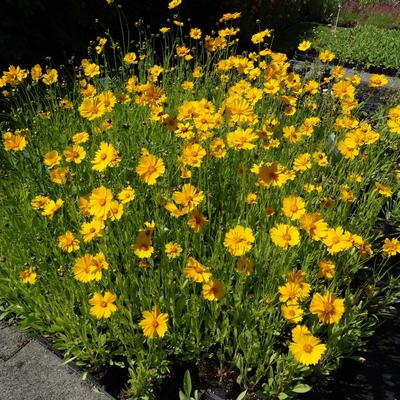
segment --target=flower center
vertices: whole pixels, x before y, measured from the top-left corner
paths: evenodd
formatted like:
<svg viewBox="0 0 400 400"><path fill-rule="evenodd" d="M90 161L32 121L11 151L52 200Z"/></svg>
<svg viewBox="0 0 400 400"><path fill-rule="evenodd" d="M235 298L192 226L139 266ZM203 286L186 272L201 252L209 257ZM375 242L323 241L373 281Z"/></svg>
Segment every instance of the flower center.
<svg viewBox="0 0 400 400"><path fill-rule="evenodd" d="M307 343L308 344L304 344L303 346L303 350L307 353L311 353L313 348L312 345Z"/></svg>

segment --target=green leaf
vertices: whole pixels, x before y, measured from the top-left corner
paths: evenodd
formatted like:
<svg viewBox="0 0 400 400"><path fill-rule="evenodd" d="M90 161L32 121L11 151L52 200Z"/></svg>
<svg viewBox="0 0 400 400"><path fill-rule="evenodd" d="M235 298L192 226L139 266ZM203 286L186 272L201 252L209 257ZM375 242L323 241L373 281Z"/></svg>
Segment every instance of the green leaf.
<svg viewBox="0 0 400 400"><path fill-rule="evenodd" d="M284 400L288 398L289 397L286 393L282 392L278 395L278 399L280 400Z"/></svg>
<svg viewBox="0 0 400 400"><path fill-rule="evenodd" d="M237 400L244 400L246 396L247 392L247 390L246 390L242 392L241 392L236 399Z"/></svg>
<svg viewBox="0 0 400 400"><path fill-rule="evenodd" d="M305 393L309 392L312 388L312 387L306 384L298 383L292 390L293 392L298 393Z"/></svg>
<svg viewBox="0 0 400 400"><path fill-rule="evenodd" d="M184 392L186 395L186 396L190 396L191 395L192 387L190 372L187 369L184 375L184 382L183 386Z"/></svg>
<svg viewBox="0 0 400 400"><path fill-rule="evenodd" d="M188 400L188 398L180 389L179 394L179 400Z"/></svg>

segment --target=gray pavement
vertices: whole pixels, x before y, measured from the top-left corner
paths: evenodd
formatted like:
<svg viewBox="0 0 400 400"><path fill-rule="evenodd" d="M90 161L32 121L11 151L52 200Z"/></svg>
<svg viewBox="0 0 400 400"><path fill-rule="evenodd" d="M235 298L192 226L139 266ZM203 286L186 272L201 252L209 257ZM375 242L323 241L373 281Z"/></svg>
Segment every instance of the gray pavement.
<svg viewBox="0 0 400 400"><path fill-rule="evenodd" d="M30 339L14 326L8 326L0 321L0 400L110 400L114 398L87 382L82 380L80 374L67 365L64 365L61 359L34 339Z"/></svg>

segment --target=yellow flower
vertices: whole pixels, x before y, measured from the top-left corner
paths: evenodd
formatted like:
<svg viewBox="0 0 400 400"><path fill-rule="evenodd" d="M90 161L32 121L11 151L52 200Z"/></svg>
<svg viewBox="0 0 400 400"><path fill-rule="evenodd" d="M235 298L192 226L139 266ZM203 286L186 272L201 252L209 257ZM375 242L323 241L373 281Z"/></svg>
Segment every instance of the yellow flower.
<svg viewBox="0 0 400 400"><path fill-rule="evenodd" d="M306 171L306 170L311 168L311 155L308 153L303 153L296 157L294 161L293 168L294 171L299 171L301 172Z"/></svg>
<svg viewBox="0 0 400 400"><path fill-rule="evenodd" d="M311 42L306 40L304 40L300 43L299 44L297 48L301 51L304 51L308 50L311 46Z"/></svg>
<svg viewBox="0 0 400 400"><path fill-rule="evenodd" d="M197 188L190 184L184 184L181 191L175 191L172 197L176 204L183 205L185 213L187 213L195 209L204 199L204 195L202 191L197 192Z"/></svg>
<svg viewBox="0 0 400 400"><path fill-rule="evenodd" d="M388 84L388 80L385 75L379 74L374 74L370 76L369 82L369 86L372 87L380 87L384 86Z"/></svg>
<svg viewBox="0 0 400 400"><path fill-rule="evenodd" d="M200 167L204 157L207 155L206 150L200 145L196 143L192 144L189 144L184 146L182 153L182 161L184 165L187 165L198 168Z"/></svg>
<svg viewBox="0 0 400 400"><path fill-rule="evenodd" d="M165 252L167 256L170 259L178 258L182 251L182 247L177 243L173 242L170 242L165 245Z"/></svg>
<svg viewBox="0 0 400 400"><path fill-rule="evenodd" d="M319 59L324 63L332 61L335 57L335 56L336 55L328 50L324 50L326 51L321 51L319 55Z"/></svg>
<svg viewBox="0 0 400 400"><path fill-rule="evenodd" d="M327 234L328 228L328 224L323 220L322 216L318 213L307 213L300 217L300 227L304 230L310 235L312 239L317 241L323 239Z"/></svg>
<svg viewBox="0 0 400 400"><path fill-rule="evenodd" d="M92 266L93 260L93 256L89 254L85 254L84 256L77 258L72 269L72 271L74 274L74 278L79 281L85 283L94 280L94 276L95 275L90 272L90 267Z"/></svg>
<svg viewBox="0 0 400 400"><path fill-rule="evenodd" d="M109 291L105 291L104 296L98 292L94 293L93 297L89 300L89 304L92 306L90 310L90 314L94 316L98 319L109 318L113 312L117 311L117 307L114 303L117 299L116 295L115 295Z"/></svg>
<svg viewBox="0 0 400 400"><path fill-rule="evenodd" d="M74 251L79 250L80 246L79 241L74 235L71 231L68 231L64 234L59 236L58 239L59 243L59 247L64 251L70 253Z"/></svg>
<svg viewBox="0 0 400 400"><path fill-rule="evenodd" d="M97 97L85 97L80 106L79 107L79 111L81 116L91 121L98 118L102 116L106 113L106 108L102 101Z"/></svg>
<svg viewBox="0 0 400 400"><path fill-rule="evenodd" d="M342 227L335 228L330 228L327 232L326 236L323 240L323 242L327 247L328 252L332 255L345 250L350 249L353 245L351 234L350 232L344 231Z"/></svg>
<svg viewBox="0 0 400 400"><path fill-rule="evenodd" d="M335 273L336 266L334 262L330 260L321 260L319 264L319 269L318 276L329 280L332 279Z"/></svg>
<svg viewBox="0 0 400 400"><path fill-rule="evenodd" d="M254 265L253 261L249 258L245 256L241 256L237 261L236 266L236 270L241 273L242 273L247 276L251 275L253 273L254 269Z"/></svg>
<svg viewBox="0 0 400 400"><path fill-rule="evenodd" d="M177 7L178 6L182 3L182 0L173 0L168 3L168 9L172 9Z"/></svg>
<svg viewBox="0 0 400 400"><path fill-rule="evenodd" d="M90 214L99 219L106 219L109 211L111 207L111 203L113 199L113 195L110 189L103 186L100 187L95 189L94 188L89 198L89 203L88 210Z"/></svg>
<svg viewBox="0 0 400 400"><path fill-rule="evenodd" d="M187 261L186 267L183 270L184 275L188 278L192 279L194 281L199 283L203 283L208 282L212 275L210 270L205 266L192 257L189 257Z"/></svg>
<svg viewBox="0 0 400 400"><path fill-rule="evenodd" d="M201 35L202 35L201 29L197 28L192 28L190 31L190 37L195 40L197 40L201 39Z"/></svg>
<svg viewBox="0 0 400 400"><path fill-rule="evenodd" d="M113 161L119 156L117 151L111 143L101 142L99 150L96 151L94 159L91 162L93 170L100 172L104 171L108 166L112 166Z"/></svg>
<svg viewBox="0 0 400 400"><path fill-rule="evenodd" d="M56 150L54 150L45 154L43 158L43 164L47 166L50 169L59 164L62 158Z"/></svg>
<svg viewBox="0 0 400 400"><path fill-rule="evenodd" d="M86 77L90 77L91 78L100 75L100 67L96 63L82 62L84 73Z"/></svg>
<svg viewBox="0 0 400 400"><path fill-rule="evenodd" d="M50 85L57 82L58 78L58 71L55 69L48 69L44 75L42 77L42 82L47 85Z"/></svg>
<svg viewBox="0 0 400 400"><path fill-rule="evenodd" d="M190 228L196 233L200 232L202 228L208 224L208 220L207 219L202 213L197 210L193 210L190 215L187 223Z"/></svg>
<svg viewBox="0 0 400 400"><path fill-rule="evenodd" d="M394 256L398 253L400 253L400 242L398 239L394 238L393 239L385 238L385 240L382 249L383 253L388 256Z"/></svg>
<svg viewBox="0 0 400 400"><path fill-rule="evenodd" d="M125 188L118 194L118 199L122 202L120 203L125 204L135 199L135 191L130 185Z"/></svg>
<svg viewBox="0 0 400 400"><path fill-rule="evenodd" d="M228 147L232 148L235 150L249 150L253 149L256 145L251 143L258 139L258 136L254 133L252 128L243 129L239 127L234 131L227 134L227 141Z"/></svg>
<svg viewBox="0 0 400 400"><path fill-rule="evenodd" d="M20 273L20 278L22 282L28 284L33 285L36 281L37 274L33 268L31 267L25 270Z"/></svg>
<svg viewBox="0 0 400 400"><path fill-rule="evenodd" d="M32 209L37 210L42 208L51 200L46 196L36 196L32 199L31 204Z"/></svg>
<svg viewBox="0 0 400 400"><path fill-rule="evenodd" d="M163 34L165 34L169 32L170 30L171 29L167 27L163 27L158 30Z"/></svg>
<svg viewBox="0 0 400 400"><path fill-rule="evenodd" d="M35 65L35 66L31 68L31 77L33 81L38 81L42 75L42 69L40 65L38 64Z"/></svg>
<svg viewBox="0 0 400 400"><path fill-rule="evenodd" d="M300 306L296 304L285 304L281 306L281 311L283 316L288 322L293 323L299 323L303 319L303 315L304 313Z"/></svg>
<svg viewBox="0 0 400 400"><path fill-rule="evenodd" d="M202 292L203 296L206 300L213 301L219 300L224 294L224 287L222 282L216 279L214 280L209 279L206 283L203 284L202 288Z"/></svg>
<svg viewBox="0 0 400 400"><path fill-rule="evenodd" d="M158 306L153 306L152 311L144 311L142 315L143 315L143 319L139 323L139 325L143 331L143 334L147 337L151 339L155 338L156 336L163 337L168 329L167 320L168 322L169 317L167 313L161 313L161 312Z"/></svg>
<svg viewBox="0 0 400 400"><path fill-rule="evenodd" d="M344 299L336 298L334 294L328 291L324 296L318 293L314 294L310 306L310 313L317 314L320 321L327 324L337 324L340 320L344 312Z"/></svg>
<svg viewBox="0 0 400 400"><path fill-rule="evenodd" d="M298 299L300 298L302 293L300 285L296 282L288 282L284 285L278 287L278 291L280 294L279 301L282 302L287 302L290 304L297 304Z"/></svg>
<svg viewBox="0 0 400 400"><path fill-rule="evenodd" d="M288 196L284 198L283 202L283 206L282 210L285 216L293 220L299 219L306 211L305 208L305 203L303 199L303 198L296 196Z"/></svg>
<svg viewBox="0 0 400 400"><path fill-rule="evenodd" d="M83 223L80 232L85 242L89 242L93 240L94 238L103 236L102 235L102 229L104 229L104 221L100 219L95 219L95 217L92 221Z"/></svg>
<svg viewBox="0 0 400 400"><path fill-rule="evenodd" d="M64 155L67 162L73 162L79 165L86 156L86 152L82 146L75 144L71 146L68 146L64 151Z"/></svg>
<svg viewBox="0 0 400 400"><path fill-rule="evenodd" d="M128 52L124 57L123 61L124 61L129 64L137 64L138 62L136 53L132 52Z"/></svg>
<svg viewBox="0 0 400 400"><path fill-rule="evenodd" d="M233 256L241 256L250 251L255 240L253 233L251 228L244 227L238 224L235 228L233 228L226 233L224 241L224 245Z"/></svg>
<svg viewBox="0 0 400 400"><path fill-rule="evenodd" d="M394 194L393 193L392 189L388 186L386 186L378 182L375 182L375 186L379 194L380 194L385 197L390 197Z"/></svg>
<svg viewBox="0 0 400 400"><path fill-rule="evenodd" d="M17 134L13 134L13 133L8 131L4 133L3 134L3 144L6 151L20 151L24 150L27 144L27 141L24 135Z"/></svg>
<svg viewBox="0 0 400 400"><path fill-rule="evenodd" d="M154 247L152 246L151 239L151 233L153 232L146 229L142 230L140 230L135 240L135 242L132 247L134 253L137 257L142 259L151 257L151 256L154 251Z"/></svg>
<svg viewBox="0 0 400 400"><path fill-rule="evenodd" d="M256 193L249 193L246 197L245 201L246 203L251 205L253 204L257 204L257 200L258 198Z"/></svg>
<svg viewBox="0 0 400 400"><path fill-rule="evenodd" d="M73 134L72 141L76 144L82 144L88 141L89 139L89 135L87 132L83 131L78 133L77 132L74 136Z"/></svg>
<svg viewBox="0 0 400 400"><path fill-rule="evenodd" d="M112 220L110 221L120 220L123 214L123 204L118 202L118 201L115 200L111 202L111 204L110 209L108 213L107 218L109 218Z"/></svg>
<svg viewBox="0 0 400 400"><path fill-rule="evenodd" d="M42 215L49 217L49 219L53 219L54 216L63 205L63 203L64 203L62 199L57 199L57 201L49 200L45 205L42 212Z"/></svg>
<svg viewBox="0 0 400 400"><path fill-rule="evenodd" d="M286 250L289 246L296 246L300 241L300 234L297 228L286 224L279 224L270 229L270 235L272 240L274 244Z"/></svg>
<svg viewBox="0 0 400 400"><path fill-rule="evenodd" d="M289 350L293 355L296 360L302 364L307 365L314 365L318 363L323 355L326 351L326 345L321 343L319 339L311 334L305 326L302 333L293 333L297 328L297 327L292 330L292 338L293 342L289 346Z"/></svg>
<svg viewBox="0 0 400 400"><path fill-rule="evenodd" d="M91 262L89 266L89 272L93 277L94 280L100 281L102 278L102 272L103 270L107 270L109 265L108 264L102 251L96 254L96 255L92 257Z"/></svg>
<svg viewBox="0 0 400 400"><path fill-rule="evenodd" d="M159 177L163 175L165 171L165 166L163 160L149 153L147 150L143 149L141 156L139 160L139 163L136 168L136 173L139 175L140 179L149 185L154 185Z"/></svg>
<svg viewBox="0 0 400 400"><path fill-rule="evenodd" d="M111 112L113 108L117 101L116 97L114 95L111 91L108 90L101 93L97 96L98 98L103 104L105 108L106 112Z"/></svg>

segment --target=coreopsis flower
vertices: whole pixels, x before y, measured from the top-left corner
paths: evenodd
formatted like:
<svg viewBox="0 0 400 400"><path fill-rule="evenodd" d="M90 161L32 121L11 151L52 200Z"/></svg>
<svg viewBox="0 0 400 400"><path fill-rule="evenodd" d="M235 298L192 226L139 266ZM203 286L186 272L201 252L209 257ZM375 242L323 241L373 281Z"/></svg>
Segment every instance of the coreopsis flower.
<svg viewBox="0 0 400 400"><path fill-rule="evenodd" d="M274 227L270 229L270 235L273 243L278 246L284 248L282 249L286 249L290 246L296 246L300 241L300 234L297 228L286 224L279 224Z"/></svg>
<svg viewBox="0 0 400 400"><path fill-rule="evenodd" d="M165 171L165 166L163 160L150 153L145 149L142 149L141 156L139 160L139 163L136 168L136 172L139 176L140 179L149 185L154 185L159 177L163 175Z"/></svg>
<svg viewBox="0 0 400 400"><path fill-rule="evenodd" d="M108 262L106 260L103 252L99 252L94 256L92 258L91 263L89 267L89 271L92 275L94 280L100 281L102 278L103 274L103 270L107 270L109 266Z"/></svg>
<svg viewBox="0 0 400 400"><path fill-rule="evenodd" d="M58 80L58 71L55 69L48 69L45 74L43 74L42 78L42 82L47 85L51 85L57 82Z"/></svg>
<svg viewBox="0 0 400 400"><path fill-rule="evenodd" d="M206 155L207 154L205 149L199 144L195 143L191 144L189 144L185 145L182 151L182 154L181 159L184 165L185 165L198 168L201 166L203 160Z"/></svg>
<svg viewBox="0 0 400 400"><path fill-rule="evenodd" d="M185 214L195 209L204 199L204 195L202 191L197 191L196 187L190 184L184 184L181 191L175 191L172 196L172 197L176 204L184 206Z"/></svg>
<svg viewBox="0 0 400 400"><path fill-rule="evenodd" d="M250 205L255 204L257 204L257 201L258 197L256 193L249 193L246 197L245 202Z"/></svg>
<svg viewBox="0 0 400 400"><path fill-rule="evenodd" d="M313 154L313 158L317 163L318 165L323 167L328 165L329 164L328 159L326 153L325 153L321 151L315 151Z"/></svg>
<svg viewBox="0 0 400 400"><path fill-rule="evenodd" d="M329 280L333 279L335 272L336 267L335 263L331 260L321 260L319 263L319 269L318 276Z"/></svg>
<svg viewBox="0 0 400 400"><path fill-rule="evenodd" d="M100 66L95 63L91 63L86 60L82 60L81 65L82 63L84 74L87 77L92 78L96 76L100 75Z"/></svg>
<svg viewBox="0 0 400 400"><path fill-rule="evenodd" d="M42 69L40 65L38 64L35 65L35 66L31 68L31 77L33 81L37 81L41 78L42 74Z"/></svg>
<svg viewBox="0 0 400 400"><path fill-rule="evenodd" d="M82 224L80 232L83 238L84 242L89 242L93 240L94 238L103 236L102 235L102 231L104 228L104 220L100 219L93 218L93 220L89 222L85 222Z"/></svg>
<svg viewBox="0 0 400 400"><path fill-rule="evenodd" d="M299 287L300 289L300 293L299 298L302 300L308 298L311 287L305 280L305 272L301 270L297 270L295 269L289 272L288 273L288 282L296 283Z"/></svg>
<svg viewBox="0 0 400 400"><path fill-rule="evenodd" d="M68 146L64 151L65 160L68 162L73 162L79 165L86 156L86 152L82 146L75 144L71 146Z"/></svg>
<svg viewBox="0 0 400 400"><path fill-rule="evenodd" d="M68 167L62 167L51 170L50 175L51 182L61 185L65 185L67 181L69 175L69 171Z"/></svg>
<svg viewBox="0 0 400 400"><path fill-rule="evenodd" d="M386 76L382 74L374 74L370 76L369 83L368 82L369 87L380 87L384 86L388 84L388 80Z"/></svg>
<svg viewBox="0 0 400 400"><path fill-rule="evenodd" d="M261 163L261 165L256 165L250 170L258 175L257 185L267 188L272 186L273 187L281 187L286 183L289 178L286 168L277 162L271 163Z"/></svg>
<svg viewBox="0 0 400 400"><path fill-rule="evenodd" d="M312 164L311 163L311 155L308 153L303 153L296 157L293 164L293 169L294 171L303 172L311 168Z"/></svg>
<svg viewBox="0 0 400 400"><path fill-rule="evenodd" d="M264 30L252 35L251 40L254 44L259 44L263 42L264 42L265 37L270 37L271 35L271 31L267 29Z"/></svg>
<svg viewBox="0 0 400 400"><path fill-rule="evenodd" d="M169 317L167 313L161 313L161 312L158 306L153 306L152 311L144 311L142 315L143 315L143 319L139 323L139 325L143 331L143 333L147 338L153 339L157 336L164 337L168 329L168 325L167 324Z"/></svg>
<svg viewBox="0 0 400 400"><path fill-rule="evenodd" d="M15 67L14 65L10 65L8 69L8 71L4 71L2 78L1 76L2 82L2 86L5 86L7 83L13 87L15 87L21 83L22 83L24 79L28 76L28 71L19 67L19 66Z"/></svg>
<svg viewBox="0 0 400 400"><path fill-rule="evenodd" d="M92 121L103 116L106 112L106 108L100 98L96 97L85 97L82 102L79 108L80 115L84 118L89 119L87 120Z"/></svg>
<svg viewBox="0 0 400 400"><path fill-rule="evenodd" d="M385 240L382 249L383 253L388 256L394 256L398 253L400 253L400 242L398 239L394 238L393 239L385 238Z"/></svg>
<svg viewBox="0 0 400 400"><path fill-rule="evenodd" d="M288 196L284 198L283 203L282 212L283 210L284 215L292 220L296 220L300 218L306 212L305 207L305 203L302 197L296 196Z"/></svg>
<svg viewBox="0 0 400 400"><path fill-rule="evenodd" d="M62 199L58 199L55 201L50 199L45 205L43 208L42 215L47 217L52 220L54 216L59 210L63 205L63 203L64 203Z"/></svg>
<svg viewBox="0 0 400 400"><path fill-rule="evenodd" d="M304 40L300 43L299 43L298 47L297 47L299 51L307 51L311 46L311 42L306 40Z"/></svg>
<svg viewBox="0 0 400 400"><path fill-rule="evenodd" d="M118 152L115 148L111 143L101 142L99 150L96 151L94 159L91 162L93 170L100 172L104 171L108 166L112 166L113 161L119 156Z"/></svg>
<svg viewBox="0 0 400 400"><path fill-rule="evenodd" d="M242 256L238 258L236 265L236 269L238 272L243 274L247 276L251 275L254 271L254 264L252 260L246 256Z"/></svg>
<svg viewBox="0 0 400 400"><path fill-rule="evenodd" d="M147 228L145 229L141 229L138 234L132 247L134 253L139 259L147 258L151 257L151 256L154 251L154 247L152 246L151 237L153 230L153 228Z"/></svg>
<svg viewBox="0 0 400 400"><path fill-rule="evenodd" d="M36 196L32 199L31 204L32 209L36 210L44 208L45 205L50 201L49 197L45 196L42 196L38 195L40 196Z"/></svg>
<svg viewBox="0 0 400 400"><path fill-rule="evenodd" d="M97 54L101 54L103 52L105 44L107 43L107 39L102 37L100 39L99 37L98 43L95 48Z"/></svg>
<svg viewBox="0 0 400 400"><path fill-rule="evenodd" d="M224 290L224 286L222 282L216 279L211 279L204 283L203 282L202 291L203 297L207 300L211 301L215 301L219 300L223 296L225 292Z"/></svg>
<svg viewBox="0 0 400 400"><path fill-rule="evenodd" d="M280 295L279 300L281 302L292 304L297 304L297 303L301 296L302 292L300 287L298 283L296 282L288 282L284 285L278 287L278 291Z"/></svg>
<svg viewBox="0 0 400 400"><path fill-rule="evenodd" d="M167 256L170 259L178 258L182 251L182 248L178 243L174 242L170 242L165 245L165 252Z"/></svg>
<svg viewBox="0 0 400 400"><path fill-rule="evenodd" d="M379 182L375 182L375 186L379 194L380 194L385 197L390 197L394 194L393 193L392 189L388 186L386 186L382 184Z"/></svg>
<svg viewBox="0 0 400 400"><path fill-rule="evenodd" d="M27 141L25 135L15 134L11 132L8 131L3 133L3 141L4 149L7 151L23 151L27 145Z"/></svg>
<svg viewBox="0 0 400 400"><path fill-rule="evenodd" d="M193 90L194 86L194 83L190 81L184 81L181 85L181 86L184 90L189 91Z"/></svg>
<svg viewBox="0 0 400 400"><path fill-rule="evenodd" d="M351 233L346 231L342 227L338 226L340 227L332 228L328 229L326 236L323 238L323 242L327 247L328 252L332 255L345 250L350 249L353 245Z"/></svg>
<svg viewBox="0 0 400 400"><path fill-rule="evenodd" d="M217 158L221 158L225 157L227 153L226 150L226 146L224 140L221 138L215 138L210 144L210 148L213 156Z"/></svg>
<svg viewBox="0 0 400 400"><path fill-rule="evenodd" d="M88 209L89 213L98 219L106 219L109 211L111 207L111 203L113 199L113 195L110 189L103 186L94 189L90 195L89 200L89 204Z"/></svg>
<svg viewBox="0 0 400 400"><path fill-rule="evenodd" d="M202 32L201 29L197 28L192 28L190 31L190 37L195 40L197 40L201 39Z"/></svg>
<svg viewBox="0 0 400 400"><path fill-rule="evenodd" d="M89 304L92 306L90 310L90 314L96 317L97 319L108 318L117 310L117 305L113 304L117 299L116 295L109 291L106 291L103 296L100 292L95 292L91 299L89 300Z"/></svg>
<svg viewBox="0 0 400 400"><path fill-rule="evenodd" d="M309 93L312 95L314 95L318 93L319 83L313 79L305 84L303 88L304 92Z"/></svg>
<svg viewBox="0 0 400 400"><path fill-rule="evenodd" d="M89 254L85 254L85 255L76 259L74 265L72 269L72 271L74 274L74 278L79 281L85 283L94 280L94 275L90 270L91 265L92 267L93 260L93 256Z"/></svg>
<svg viewBox="0 0 400 400"><path fill-rule="evenodd" d="M37 274L34 269L34 268L31 267L21 272L20 273L20 278L23 283L33 285L36 281Z"/></svg>
<svg viewBox="0 0 400 400"><path fill-rule="evenodd" d="M67 252L70 253L74 251L79 250L80 246L80 245L79 241L71 231L68 231L64 234L59 236L58 238L59 246L62 250Z"/></svg>
<svg viewBox="0 0 400 400"><path fill-rule="evenodd" d="M317 241L322 239L326 236L328 229L328 225L322 218L321 214L317 213L307 213L302 215L300 219L300 225L302 229L306 231L308 235L310 235L312 239Z"/></svg>
<svg viewBox="0 0 400 400"><path fill-rule="evenodd" d="M335 58L335 54L329 51L330 50L324 50L326 51L321 51L319 55L319 58L321 62L326 63L331 61Z"/></svg>
<svg viewBox="0 0 400 400"><path fill-rule="evenodd" d="M101 93L97 96L98 98L103 104L105 108L106 112L111 112L113 108L117 102L117 99L113 93L109 90L108 90Z"/></svg>
<svg viewBox="0 0 400 400"><path fill-rule="evenodd" d="M182 0L171 0L168 4L168 9L173 9L180 5L182 2Z"/></svg>
<svg viewBox="0 0 400 400"><path fill-rule="evenodd" d="M193 280L194 282L203 283L207 282L210 280L211 276L212 275L210 270L205 266L192 257L189 257L187 261L186 266L183 270L184 275L188 278Z"/></svg>
<svg viewBox="0 0 400 400"><path fill-rule="evenodd" d="M251 228L245 227L238 224L236 227L229 230L226 234L224 240L224 245L233 256L241 256L250 251L255 241L255 239Z"/></svg>
<svg viewBox="0 0 400 400"><path fill-rule="evenodd" d="M304 313L300 306L296 304L283 304L281 307L281 311L283 316L288 322L293 323L298 323L302 321Z"/></svg>
<svg viewBox="0 0 400 400"><path fill-rule="evenodd" d="M302 364L307 365L314 365L318 363L326 351L326 345L322 343L318 338L312 335L308 329L304 326L297 325L292 331L292 341L289 346L289 350L296 360Z"/></svg>
<svg viewBox="0 0 400 400"><path fill-rule="evenodd" d="M231 20L237 19L241 17L241 12L236 12L234 13L227 13L223 14L223 15L219 20L220 23L225 22Z"/></svg>
<svg viewBox="0 0 400 400"><path fill-rule="evenodd" d="M338 324L344 312L344 299L337 298L334 294L330 292L326 292L323 296L319 293L315 293L312 299L310 306L310 313L317 314L320 321L327 324Z"/></svg>
<svg viewBox="0 0 400 400"><path fill-rule="evenodd" d="M111 221L120 220L123 214L124 210L123 204L118 202L117 200L113 200L111 203L110 209L107 216Z"/></svg>
<svg viewBox="0 0 400 400"><path fill-rule="evenodd" d="M57 165L61 162L62 158L56 150L52 150L52 151L46 153L43 158L43 164L47 166L50 169Z"/></svg>
<svg viewBox="0 0 400 400"><path fill-rule="evenodd" d="M209 222L205 216L200 212L196 209L189 214L189 218L187 224L192 230L196 233L200 232L208 223Z"/></svg>
<svg viewBox="0 0 400 400"><path fill-rule="evenodd" d="M256 146L253 142L257 140L258 136L254 132L252 128L243 129L239 127L234 131L228 133L226 138L228 147L232 148L235 150L251 150Z"/></svg>
<svg viewBox="0 0 400 400"><path fill-rule="evenodd" d="M73 135L72 139L73 143L77 144L81 144L86 143L89 139L89 133L88 133L84 131L77 133Z"/></svg>
<svg viewBox="0 0 400 400"><path fill-rule="evenodd" d="M167 27L163 27L158 30L163 34L165 34L169 32L171 28Z"/></svg>
<svg viewBox="0 0 400 400"><path fill-rule="evenodd" d="M125 204L135 199L135 191L130 185L125 188L118 194L118 198L122 204Z"/></svg>

